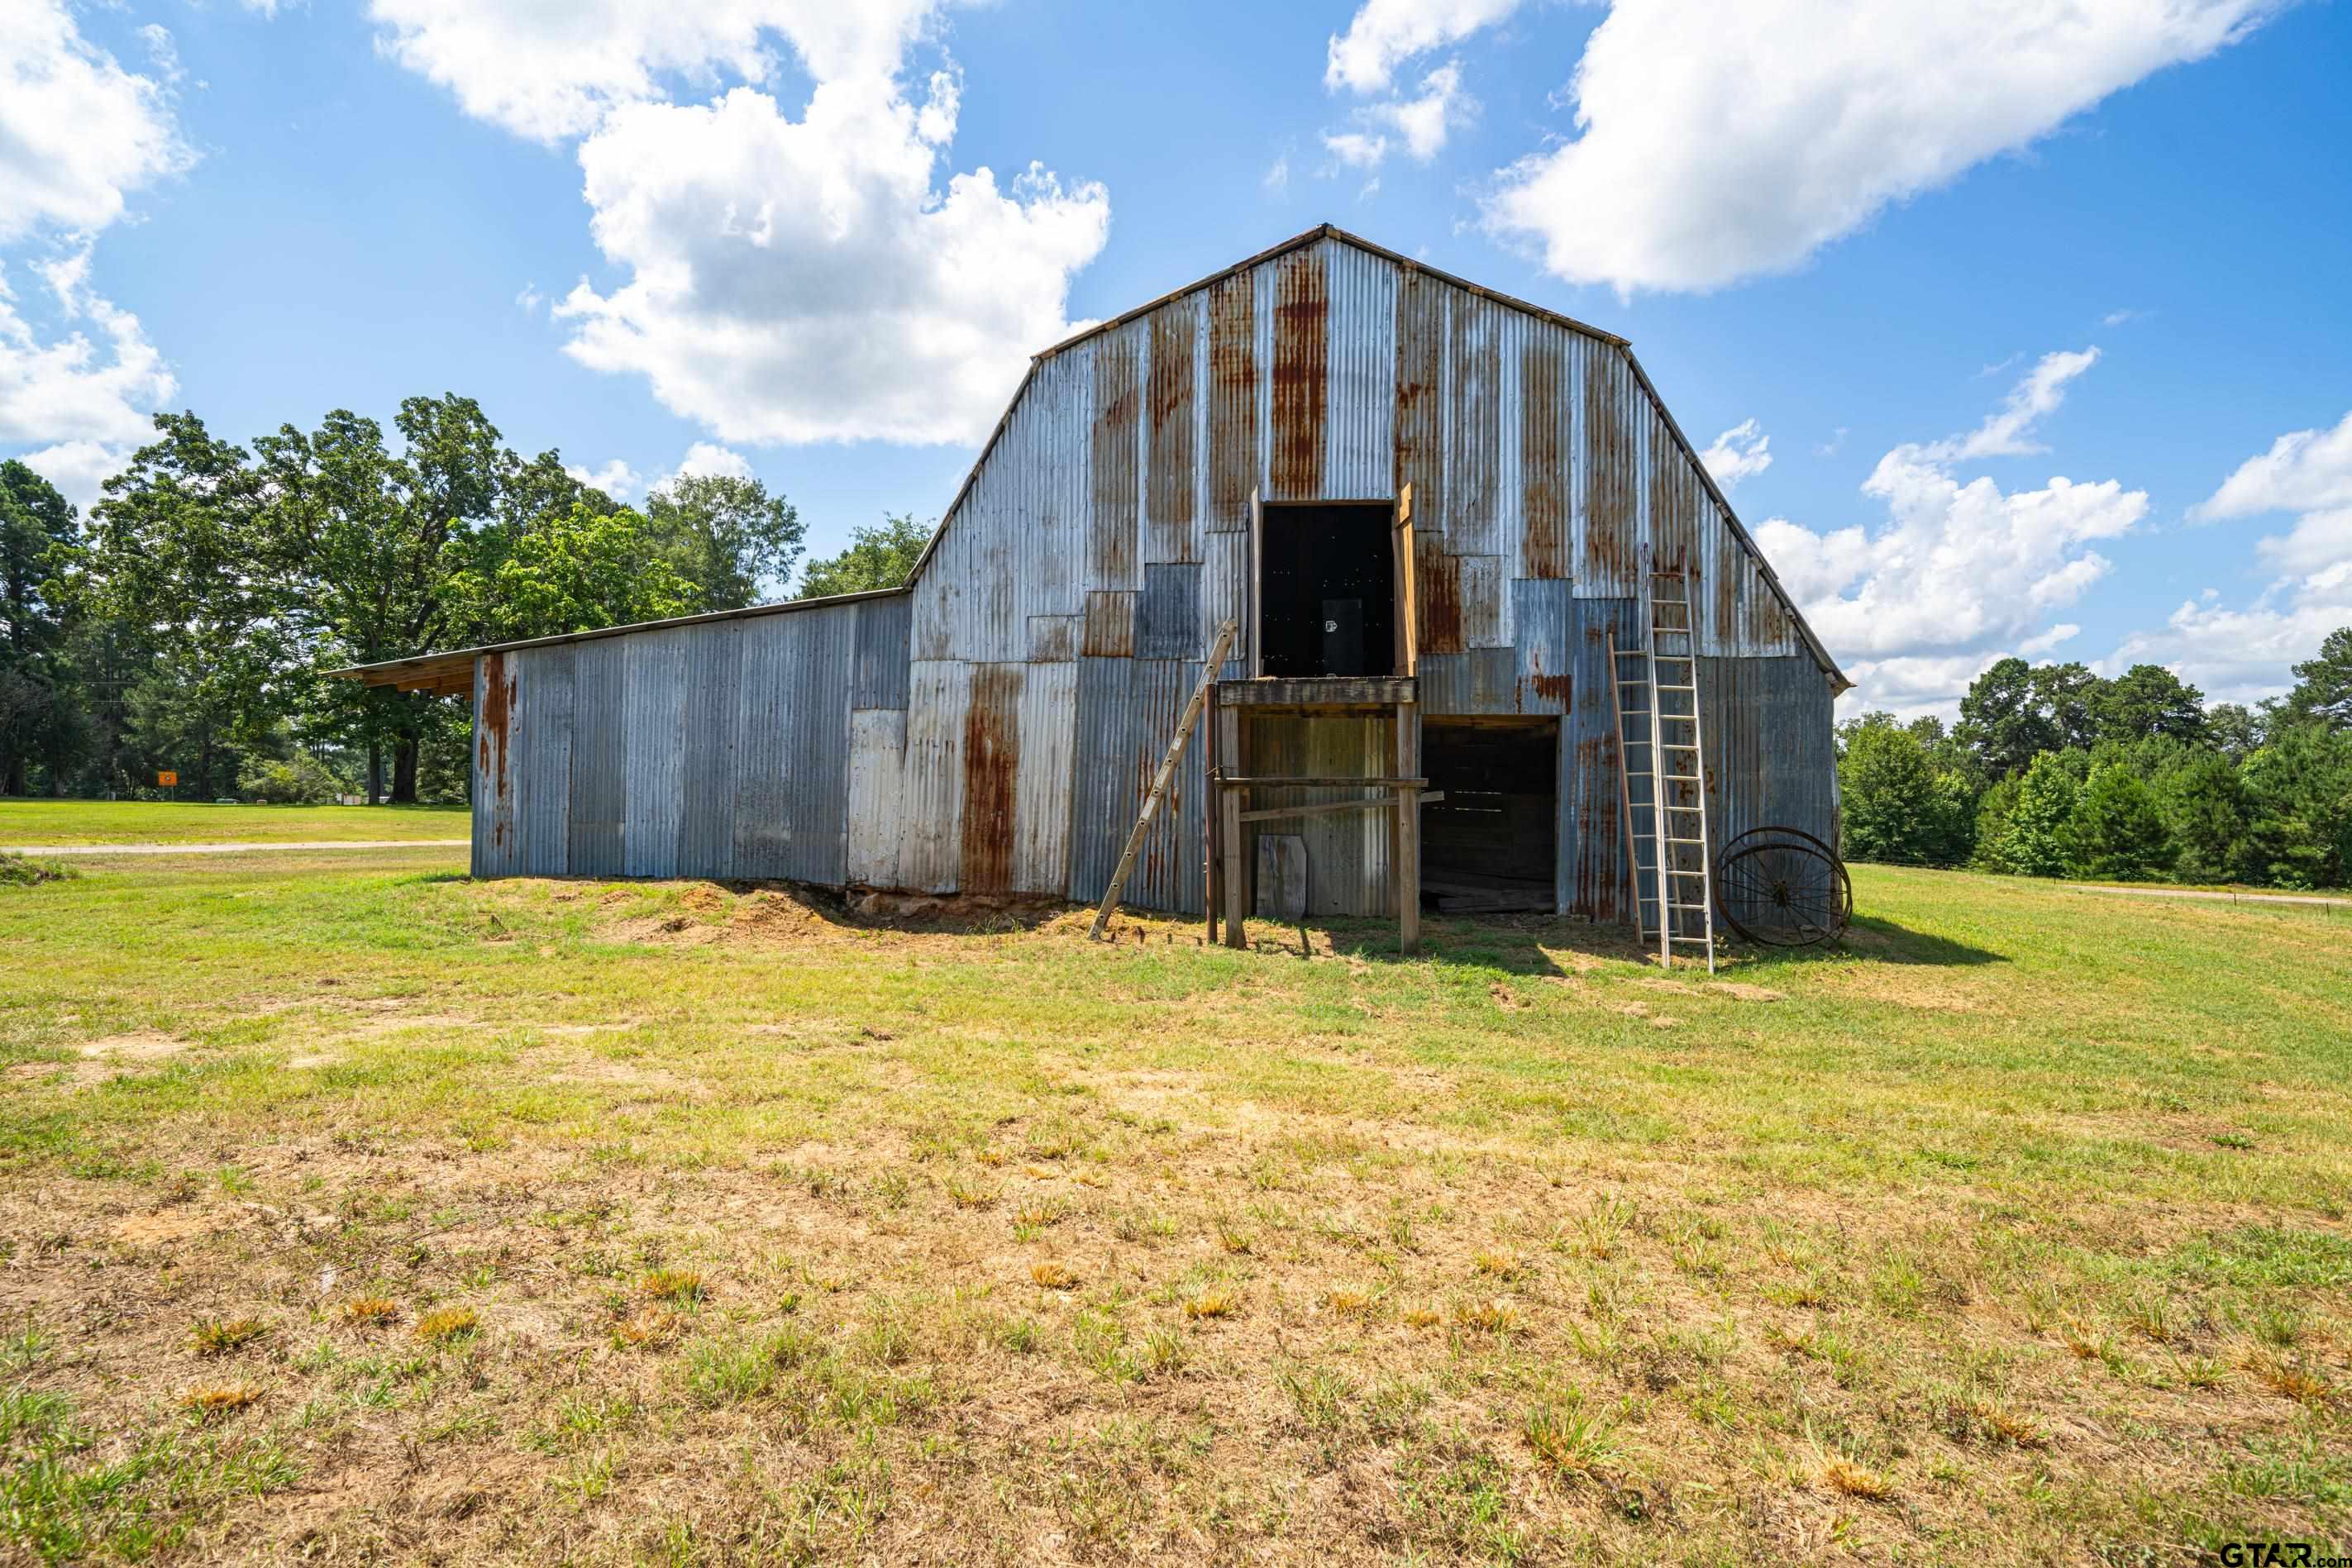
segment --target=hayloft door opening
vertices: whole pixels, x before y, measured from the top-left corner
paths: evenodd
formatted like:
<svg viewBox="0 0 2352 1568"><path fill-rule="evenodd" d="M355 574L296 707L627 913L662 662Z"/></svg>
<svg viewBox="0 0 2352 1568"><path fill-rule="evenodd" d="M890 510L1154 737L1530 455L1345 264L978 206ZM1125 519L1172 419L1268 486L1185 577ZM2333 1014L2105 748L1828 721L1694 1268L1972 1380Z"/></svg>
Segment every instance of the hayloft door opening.
<svg viewBox="0 0 2352 1568"><path fill-rule="evenodd" d="M1422 765L1431 790L1445 797L1422 810L1421 897L1423 910L1434 913L1551 912L1555 903L1559 770L1559 720L1553 717L1468 719L1424 716L1422 722Z"/></svg>
<svg viewBox="0 0 2352 1568"><path fill-rule="evenodd" d="M1408 673L1398 668L1396 540L1396 508L1390 501L1264 504L1257 517L1257 607L1261 674L1286 677L1388 676Z"/></svg>

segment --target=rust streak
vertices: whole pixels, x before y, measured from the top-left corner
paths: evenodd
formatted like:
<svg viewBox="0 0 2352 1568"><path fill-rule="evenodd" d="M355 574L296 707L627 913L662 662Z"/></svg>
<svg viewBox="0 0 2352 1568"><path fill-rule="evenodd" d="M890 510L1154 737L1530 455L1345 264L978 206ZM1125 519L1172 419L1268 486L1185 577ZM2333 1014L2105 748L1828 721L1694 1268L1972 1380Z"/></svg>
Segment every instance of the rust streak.
<svg viewBox="0 0 2352 1568"><path fill-rule="evenodd" d="M1092 513L1088 542L1090 580L1108 586L1132 586L1137 574L1137 470L1136 433L1141 398L1134 334L1122 330L1099 340L1094 347L1094 422L1091 445Z"/></svg>
<svg viewBox="0 0 2352 1568"><path fill-rule="evenodd" d="M1424 655L1465 653L1460 559L1445 552L1442 539L1415 531L1415 591L1419 620L1417 633L1420 652Z"/></svg>
<svg viewBox="0 0 2352 1568"><path fill-rule="evenodd" d="M1444 539L1444 485L1442 385L1445 305L1444 287L1416 270L1406 275L1399 289L1397 333L1398 353L1395 418L1396 449L1394 481L1400 494L1406 484L1412 485L1415 536Z"/></svg>
<svg viewBox="0 0 2352 1568"><path fill-rule="evenodd" d="M1562 371L1563 347L1556 337L1544 333L1534 338L1523 350L1521 367L1524 538L1522 548L1522 576L1535 579L1559 579L1570 577Z"/></svg>
<svg viewBox="0 0 2352 1568"><path fill-rule="evenodd" d="M1153 316L1148 383L1150 523L1152 530L1152 559L1185 561L1200 559L1192 526L1195 515L1195 419L1194 314L1188 302L1160 309Z"/></svg>
<svg viewBox="0 0 2352 1568"><path fill-rule="evenodd" d="M964 789L961 830L961 887L970 892L1005 892L1011 889L1019 743L1019 704L1024 671L1014 664L983 664L973 667L971 699L966 716L962 754Z"/></svg>
<svg viewBox="0 0 2352 1568"><path fill-rule="evenodd" d="M1626 376L1622 354L1596 348L1587 353L1585 434L1587 486L1585 550L1580 576L1591 582L1605 583L1621 591L1632 591L1638 569L1632 473L1632 439L1625 423Z"/></svg>
<svg viewBox="0 0 2352 1568"><path fill-rule="evenodd" d="M1209 305L1210 403L1208 412L1210 528L1221 531L1240 531L1248 525L1248 497L1259 481L1256 406L1258 374L1255 353L1254 286L1250 276L1243 273L1223 282L1212 293Z"/></svg>
<svg viewBox="0 0 2352 1568"><path fill-rule="evenodd" d="M1286 257L1277 275L1271 402L1273 499L1307 499L1321 497L1328 392L1328 305L1325 259L1318 249L1309 248Z"/></svg>

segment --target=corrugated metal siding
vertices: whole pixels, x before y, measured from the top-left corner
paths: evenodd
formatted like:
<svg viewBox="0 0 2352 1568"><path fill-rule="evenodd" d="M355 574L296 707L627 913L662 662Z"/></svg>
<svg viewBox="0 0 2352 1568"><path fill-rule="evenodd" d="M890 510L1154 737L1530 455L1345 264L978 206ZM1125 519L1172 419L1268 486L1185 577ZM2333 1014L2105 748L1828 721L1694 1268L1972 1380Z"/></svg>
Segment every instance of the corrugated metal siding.
<svg viewBox="0 0 2352 1568"><path fill-rule="evenodd" d="M1038 361L908 596L575 645L569 683L527 650L498 665L505 709L493 726L490 659L478 674L477 867L487 874L552 863L587 873L780 875L945 890L987 886L1097 897L1219 622L1247 618L1249 499L1380 498L1413 486L1423 708L1428 715L1563 714L1559 891L1563 907L1613 919L1622 903L1612 711L1599 628L1640 644L1652 561L1692 569L1701 647L1713 658L1780 661L1763 674L1727 666L1726 745L1748 745L1739 715L1811 703L1780 764L1758 763L1755 810L1827 814L1827 688L1784 608L1618 346L1329 236L1172 300ZM1198 909L1204 797L1196 741L1130 893L1148 906ZM1341 820L1316 830L1349 908L1386 908L1385 828L1350 859L1340 841L1370 830ZM1385 772L1389 760L1357 748L1322 760L1344 771ZM1750 770L1727 751L1723 788L1740 795ZM1238 643L1223 674L1243 675L1250 651Z"/></svg>
<svg viewBox="0 0 2352 1568"><path fill-rule="evenodd" d="M516 653L520 732L525 738L513 761L515 816L519 842L518 869L526 875L554 876L564 874L568 853L572 737L574 647L561 645Z"/></svg>
<svg viewBox="0 0 2352 1568"><path fill-rule="evenodd" d="M624 833L625 788L625 712L628 640L616 638L576 644L573 672L575 696L571 757L569 841L566 872L571 875L613 877L625 874Z"/></svg>
<svg viewBox="0 0 2352 1568"><path fill-rule="evenodd" d="M858 709L905 708L908 702L908 682L914 601L910 595L893 599L867 601L848 609L855 615L856 666L852 707ZM840 610L814 613L842 614Z"/></svg>
<svg viewBox="0 0 2352 1568"><path fill-rule="evenodd" d="M1200 643L1202 622L1201 605L1201 568L1198 564L1156 563L1145 567L1144 586L1138 606L1134 656L1144 659L1201 657L1207 650Z"/></svg>

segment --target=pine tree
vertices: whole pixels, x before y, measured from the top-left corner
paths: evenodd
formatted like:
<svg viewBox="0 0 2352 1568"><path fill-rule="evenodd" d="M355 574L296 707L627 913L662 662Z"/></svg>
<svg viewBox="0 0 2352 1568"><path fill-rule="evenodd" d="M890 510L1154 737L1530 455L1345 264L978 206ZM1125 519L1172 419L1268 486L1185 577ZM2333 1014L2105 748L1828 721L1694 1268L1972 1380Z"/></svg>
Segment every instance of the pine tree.
<svg viewBox="0 0 2352 1568"><path fill-rule="evenodd" d="M2076 800L2071 821L2071 869L2078 875L2120 881L2153 880L2169 871L2177 854L2153 794L2134 770L2119 765L2108 765L2096 769Z"/></svg>

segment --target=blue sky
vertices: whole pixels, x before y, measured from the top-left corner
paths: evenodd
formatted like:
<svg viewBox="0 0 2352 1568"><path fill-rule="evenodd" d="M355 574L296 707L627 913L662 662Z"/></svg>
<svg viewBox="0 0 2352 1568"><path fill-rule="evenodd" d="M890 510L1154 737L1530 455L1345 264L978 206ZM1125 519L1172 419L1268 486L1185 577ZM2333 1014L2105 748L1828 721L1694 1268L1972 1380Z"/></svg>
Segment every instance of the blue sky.
<svg viewBox="0 0 2352 1568"><path fill-rule="evenodd" d="M1812 0L1616 0L1612 5L1445 0L1170 7L787 0L374 0L301 5L0 3L0 454L24 455L84 500L156 407L189 407L236 439L344 406L388 418L402 395L455 390L478 398L517 448L553 447L629 500L682 465L749 469L799 505L819 553L887 510L940 511L1030 350L1323 220L1626 335L1860 690L1848 703L1947 713L1971 674L2004 653L2173 665L2217 698L2269 694L2352 610L2351 7L2325 0L1998 0L1927 10Z"/></svg>

